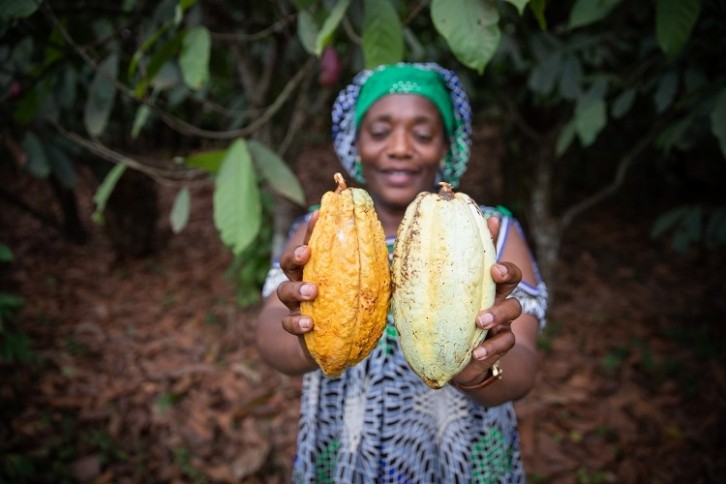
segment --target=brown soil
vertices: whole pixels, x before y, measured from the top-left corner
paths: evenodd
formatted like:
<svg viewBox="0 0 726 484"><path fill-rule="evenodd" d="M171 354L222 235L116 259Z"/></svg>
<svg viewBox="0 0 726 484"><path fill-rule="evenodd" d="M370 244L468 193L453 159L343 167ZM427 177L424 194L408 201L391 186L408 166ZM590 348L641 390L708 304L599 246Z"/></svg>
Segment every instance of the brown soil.
<svg viewBox="0 0 726 484"><path fill-rule="evenodd" d="M2 424L0 428L0 472L21 476L24 462L28 482L287 482L295 449L300 381L277 373L261 361L254 344L254 319L258 306L242 310L236 306L234 285L226 273L232 259L221 244L212 222L210 185L193 189L193 216L185 231L168 239L162 251L142 259L117 261L102 230L87 221L91 241L82 246L68 243L51 230L8 204L0 204L0 241L12 248L16 261L0 266L0 290L15 292L25 300L14 327L31 337L34 360L19 365L0 360ZM724 282L716 267L725 267L723 251L674 255L666 244L649 240L650 211L634 209L620 196L599 206L574 223L565 240L558 272L561 280L541 344L541 371L535 388L518 406L526 468L532 482L726 482L723 343ZM331 173L338 167L328 148L309 151L299 164L311 202L332 185ZM52 198L46 184L2 173L2 184L38 207L52 207ZM162 191L162 213L168 213L171 190ZM82 200L90 200L89 182L81 187ZM90 219L90 203L83 202L84 221ZM486 191L500 190L497 180Z"/></svg>

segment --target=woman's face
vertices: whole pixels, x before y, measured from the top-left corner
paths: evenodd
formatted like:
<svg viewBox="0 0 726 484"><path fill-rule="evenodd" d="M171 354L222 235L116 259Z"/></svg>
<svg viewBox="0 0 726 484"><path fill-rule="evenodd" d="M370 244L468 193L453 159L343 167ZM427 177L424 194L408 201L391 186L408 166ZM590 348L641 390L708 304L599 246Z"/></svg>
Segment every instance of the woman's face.
<svg viewBox="0 0 726 484"><path fill-rule="evenodd" d="M437 171L448 150L448 141L445 135L442 118L434 104L423 96L408 94L394 94L385 96L374 103L362 119L357 141L357 150L361 159L363 174L367 182L367 189L376 202L394 209L404 209L422 191L432 191Z"/></svg>

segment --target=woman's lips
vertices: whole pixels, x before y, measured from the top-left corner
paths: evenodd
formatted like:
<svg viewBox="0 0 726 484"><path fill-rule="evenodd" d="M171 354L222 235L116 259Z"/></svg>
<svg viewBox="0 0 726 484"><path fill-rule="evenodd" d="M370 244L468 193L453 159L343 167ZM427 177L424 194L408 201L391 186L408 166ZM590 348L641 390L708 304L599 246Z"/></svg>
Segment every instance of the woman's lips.
<svg viewBox="0 0 726 484"><path fill-rule="evenodd" d="M387 184L393 186L405 186L411 184L413 180L417 174L417 172L412 170L379 170L386 183Z"/></svg>

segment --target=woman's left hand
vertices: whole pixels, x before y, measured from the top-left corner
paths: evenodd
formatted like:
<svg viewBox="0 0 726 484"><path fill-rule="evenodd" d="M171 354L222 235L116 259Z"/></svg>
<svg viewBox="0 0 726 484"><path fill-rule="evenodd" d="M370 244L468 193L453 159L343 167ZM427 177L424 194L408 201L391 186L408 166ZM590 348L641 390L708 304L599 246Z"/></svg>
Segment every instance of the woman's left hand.
<svg viewBox="0 0 726 484"><path fill-rule="evenodd" d="M451 380L456 384L466 386L475 385L483 381L489 374L489 369L510 350L514 347L516 340L511 328L511 322L522 314L522 306L516 298L508 298L509 294L515 289L522 279L522 271L512 262L498 262L492 266L491 273L496 285L496 295L494 305L478 313L475 322L480 328L488 330L486 338L472 353L472 358L469 364Z"/></svg>

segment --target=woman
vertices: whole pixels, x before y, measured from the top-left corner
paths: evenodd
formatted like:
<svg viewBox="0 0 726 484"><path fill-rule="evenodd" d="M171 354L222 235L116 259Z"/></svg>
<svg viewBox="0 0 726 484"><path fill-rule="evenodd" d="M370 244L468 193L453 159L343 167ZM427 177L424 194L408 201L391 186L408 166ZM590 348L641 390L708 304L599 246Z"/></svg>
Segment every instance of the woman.
<svg viewBox="0 0 726 484"><path fill-rule="evenodd" d="M258 345L265 360L285 374L304 374L298 447L293 476L296 482L461 482L522 482L525 477L520 457L515 413L511 402L526 395L533 386L537 367L536 338L546 310L546 290L517 221L503 214L483 206L497 243L498 261L491 270L497 285L496 305L480 312L472 323L489 330L486 340L472 352L471 362L442 389L433 391L410 369L401 353L390 314L386 331L371 355L338 378L326 378L306 350L303 335L316 323L299 312L300 301L313 299L318 291L314 284L302 281L302 270L311 255L307 243L316 215L310 215L292 231L285 253L271 270L264 291L266 300L259 316ZM349 174L364 185L372 197L391 249L407 206L421 190L433 191L441 179L456 186L468 162L471 126L469 104L455 74L435 64L396 64L362 72L338 95L333 108L333 134L335 149Z"/></svg>

